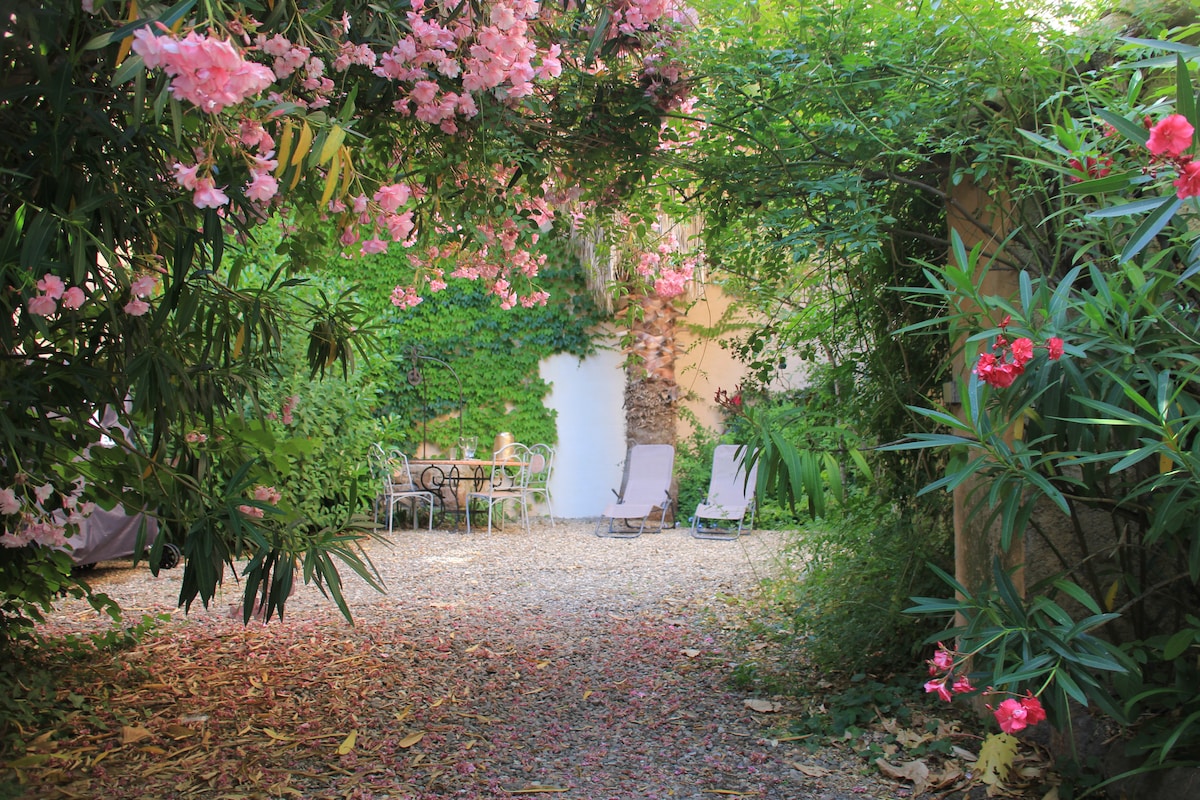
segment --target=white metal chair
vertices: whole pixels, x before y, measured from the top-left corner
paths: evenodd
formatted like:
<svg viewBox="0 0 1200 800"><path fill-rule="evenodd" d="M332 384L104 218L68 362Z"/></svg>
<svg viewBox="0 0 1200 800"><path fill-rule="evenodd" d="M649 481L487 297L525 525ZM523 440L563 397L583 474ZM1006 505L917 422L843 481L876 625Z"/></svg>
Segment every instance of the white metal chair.
<svg viewBox="0 0 1200 800"><path fill-rule="evenodd" d="M755 507L755 495L758 463L754 463L748 474L744 468L748 453L744 445L724 444L714 448L712 471L707 497L697 508L693 519L691 535L696 538L719 539L735 539L742 535L745 518L749 514L749 527L746 532L753 530ZM726 524L706 525L702 520L718 520ZM732 526L735 521L737 525L736 531Z"/></svg>
<svg viewBox="0 0 1200 800"><path fill-rule="evenodd" d="M494 510L498 505L503 513L504 503L509 502L519 505L522 521L526 532L530 533L529 508L530 496L528 490L529 483L532 473L546 470L546 463L543 455L532 452L530 448L520 443L514 443L493 454L493 463L488 485L482 489L467 492L465 511L467 522L467 534L471 533L471 501L478 500L486 503L488 511L488 533L492 528Z"/></svg>
<svg viewBox="0 0 1200 800"><path fill-rule="evenodd" d="M380 501L387 511L387 531L392 532L395 506L402 503L408 505L413 521L413 529L417 529L418 505L423 503L428 505L430 532L432 527L436 498L433 492L422 489L414 483L406 456L395 448L387 452L379 443L373 443L370 449L370 463L372 474L381 490ZM378 508L374 519L378 523Z"/></svg>
<svg viewBox="0 0 1200 800"><path fill-rule="evenodd" d="M555 461L556 453L555 449L547 444L538 443L530 446L530 451L535 457L540 455L543 460L544 468L540 470L531 469L529 482L526 490L531 500L535 500L539 494L544 500L552 527L555 523L554 519L549 485Z"/></svg>
<svg viewBox="0 0 1200 800"><path fill-rule="evenodd" d="M603 512L595 530L597 536L628 538L640 536L646 529L646 525L655 509L659 509L660 518L656 533L665 528L667 513L671 504L670 489L675 451L672 445L633 445L627 456L621 488L616 502L608 505ZM619 529L614 526L617 519L624 520L624 528ZM608 531L602 531L605 518L608 522ZM641 520L635 529L630 520Z"/></svg>

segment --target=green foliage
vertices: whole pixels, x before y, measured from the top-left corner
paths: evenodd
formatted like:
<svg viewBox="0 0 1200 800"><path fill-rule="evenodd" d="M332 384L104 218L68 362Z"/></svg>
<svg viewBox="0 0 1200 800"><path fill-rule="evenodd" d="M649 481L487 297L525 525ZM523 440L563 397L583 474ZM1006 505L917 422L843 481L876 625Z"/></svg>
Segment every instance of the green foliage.
<svg viewBox="0 0 1200 800"><path fill-rule="evenodd" d="M1057 722L1067 722L1067 699L1096 706L1137 733L1133 749L1146 758L1146 767L1200 758L1200 698L1194 680L1195 609L1200 601L1200 538L1193 520L1200 503L1196 429L1200 422L1200 334L1195 313L1197 266L1192 207L1171 198L1170 173L1137 177L1149 158L1143 128L1130 122L1144 113L1133 92L1098 115L1131 141L1111 140L1112 175L1078 181L1068 193L1077 214L1072 242L1079 265L1057 280L1021 273L1018 298L995 298L980 291L982 254L956 245L956 265L930 270L930 287L914 300L943 310L940 323L965 336L967 363L1001 331L997 320L1011 318L1004 335L1039 340L1058 335L1067 342L1065 359L1055 364L1037 356L1009 388L993 389L973 377L960 388L961 416L939 407L919 410L949 432L916 434L898 448L945 448L956 454L943 477L925 488L929 491L980 481L968 512L999 529L1004 547L1030 531L1054 545L1039 509L1053 507L1076 534L1071 550L1054 548L1062 574L1051 584L1030 587L1028 602L1016 597L1003 573L996 573L994 590L951 584L964 600L920 603L921 610L966 613L969 628L964 633L995 666L992 679L1045 691ZM1068 120L1049 137L1029 136L1058 158L1070 153L1081 126ZM1185 62L1172 58L1160 63L1180 70L1174 86L1188 94L1179 107L1195 116ZM1092 640L1089 629L1101 626L1105 641ZM1072 602L1070 613L1056 602L1063 594Z"/></svg>
<svg viewBox="0 0 1200 800"><path fill-rule="evenodd" d="M140 622L125 629L112 629L86 637L71 635L55 641L36 636L25 642L0 641L0 760L10 767L12 758L21 756L36 736L72 714L88 716L91 712L85 698L63 689L60 681L100 654L118 657L121 650L134 644L150 633L166 617L157 618L144 616ZM0 781L0 797L5 796L6 786Z"/></svg>
<svg viewBox="0 0 1200 800"><path fill-rule="evenodd" d="M1078 584L1061 577L1028 588L1026 601L997 560L993 570L993 584L971 592L942 569L933 569L957 594L953 600L915 596L916 605L907 610L911 613L944 617L951 613L966 623L933 635L928 641L957 640L960 653L977 658L972 665L983 668L972 675L973 683L1019 694L1030 688L1042 700L1052 725L1064 729L1071 728L1071 704L1095 705L1122 724L1129 722L1112 693L1107 678L1134 670L1133 661L1115 645L1095 634L1101 628L1121 615L1104 611ZM1085 614L1077 620L1062 605L1083 608Z"/></svg>
<svg viewBox="0 0 1200 800"><path fill-rule="evenodd" d="M854 492L840 514L808 523L791 541L781 574L768 581L768 593L790 618L790 635L801 643L805 654L822 673L852 674L857 672L886 673L912 659L922 638L931 633L933 622L916 622L903 613L912 594L936 589L937 582L926 570L927 562L946 563L950 560L949 536L944 523L936 518L910 518L896 508L881 505L867 493Z"/></svg>
<svg viewBox="0 0 1200 800"><path fill-rule="evenodd" d="M550 388L537 374L540 360L561 352L583 357L594 351L592 331L604 316L582 289L578 265L565 246L555 249L555 259L542 268L541 279L552 295L547 306L507 310L499 308L495 298L480 283L453 279L444 291L428 295L420 305L399 311L388 300L396 281L396 260L387 255L354 271L361 301L380 315L381 351L388 355L369 364L365 379L375 391L374 408L385 441L412 454L423 438L443 453L458 444L460 384L464 435L477 435L484 450L499 432L512 432L518 441L553 443L557 438L554 418L543 402ZM411 385L408 374L415 366L421 374L420 385Z"/></svg>
<svg viewBox="0 0 1200 800"><path fill-rule="evenodd" d="M0 548L0 585L6 588L0 595L0 651L15 642L29 639L33 623L43 621L43 613L51 610L55 601L63 595L86 599L97 612L106 614L115 620L120 620L120 612L115 603L105 595L94 593L86 583L72 574L73 563L68 552L39 547Z"/></svg>

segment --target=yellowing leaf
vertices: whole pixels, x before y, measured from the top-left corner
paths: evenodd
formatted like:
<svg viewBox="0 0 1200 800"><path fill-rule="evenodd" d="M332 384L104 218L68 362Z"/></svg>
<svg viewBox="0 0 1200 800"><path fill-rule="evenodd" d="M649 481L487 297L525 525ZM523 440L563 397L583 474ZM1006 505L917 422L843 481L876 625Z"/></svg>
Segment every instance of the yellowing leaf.
<svg viewBox="0 0 1200 800"><path fill-rule="evenodd" d="M1104 604L1105 610L1111 612L1115 606L1116 598L1119 588L1119 580L1114 580L1104 596Z"/></svg>
<svg viewBox="0 0 1200 800"><path fill-rule="evenodd" d="M130 52L134 37L130 35L121 42L115 64L119 67ZM131 0L127 22L135 22L138 18L138 7L137 0Z"/></svg>
<svg viewBox="0 0 1200 800"><path fill-rule="evenodd" d="M424 731L418 731L409 734L402 739L398 744L399 747L405 749L410 748L422 740L425 734Z"/></svg>
<svg viewBox="0 0 1200 800"><path fill-rule="evenodd" d="M164 731L167 736L173 739L177 739L188 738L197 734L197 730L176 724L169 724Z"/></svg>
<svg viewBox="0 0 1200 800"><path fill-rule="evenodd" d="M343 177L341 186L340 195L344 196L350 192L350 185L354 175L354 170L351 155L349 148L343 145L340 151L342 158Z"/></svg>
<svg viewBox="0 0 1200 800"><path fill-rule="evenodd" d="M334 154L332 162L326 175L323 192L319 204L322 208L326 206L332 198L338 184L342 167L342 160L340 151Z"/></svg>
<svg viewBox="0 0 1200 800"><path fill-rule="evenodd" d="M336 751L338 755L348 755L354 748L357 737L357 731L353 731L341 742Z"/></svg>
<svg viewBox="0 0 1200 800"><path fill-rule="evenodd" d="M333 125L329 131L323 144L318 156L318 165L326 163L333 159L338 152L345 138L346 133L344 129L337 125Z"/></svg>
<svg viewBox="0 0 1200 800"><path fill-rule="evenodd" d="M1015 760L1017 752L1018 740L1012 735L1005 733L992 733L983 742L976 765L976 771L980 780L990 785L997 785L1003 783Z"/></svg>
<svg viewBox="0 0 1200 800"><path fill-rule="evenodd" d="M684 656L688 658L693 659L697 657L701 654L701 651L696 649L685 649L681 651Z"/></svg>
<svg viewBox="0 0 1200 800"><path fill-rule="evenodd" d="M283 130L278 140L276 157L278 162L274 174L276 178L280 177L288 165L288 160L290 156L293 136L294 134L292 121L289 119L284 122Z"/></svg>
<svg viewBox="0 0 1200 800"><path fill-rule="evenodd" d="M290 160L292 165L298 166L308 154L312 144L313 136L313 132L308 122L304 121L302 125L299 137L293 154Z"/></svg>

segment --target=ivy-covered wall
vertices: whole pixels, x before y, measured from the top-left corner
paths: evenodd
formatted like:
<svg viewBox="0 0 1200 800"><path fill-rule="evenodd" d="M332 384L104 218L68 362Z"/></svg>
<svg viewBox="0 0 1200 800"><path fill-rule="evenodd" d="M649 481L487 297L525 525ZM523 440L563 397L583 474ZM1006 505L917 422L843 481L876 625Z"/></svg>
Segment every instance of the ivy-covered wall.
<svg viewBox="0 0 1200 800"><path fill-rule="evenodd" d="M518 441L556 442L554 413L543 405L550 388L539 376L538 363L550 355L565 353L583 357L594 351L593 329L604 317L585 290L580 267L565 249L542 269L540 281L552 295L547 307L506 309L478 282L451 279L446 290L429 295L414 308L398 309L389 300L398 275L407 275L402 255L345 262L339 269L345 278L359 286L359 301L378 313L382 355L364 367L378 391L376 412L382 419L388 444L417 453L423 437L430 447L444 453L456 445L459 434L459 384L449 369L433 361L418 359L415 363L423 378L419 386L410 385L407 375L414 366L413 352L445 361L461 380L465 434L479 436L481 454L485 453L497 432L511 432Z"/></svg>

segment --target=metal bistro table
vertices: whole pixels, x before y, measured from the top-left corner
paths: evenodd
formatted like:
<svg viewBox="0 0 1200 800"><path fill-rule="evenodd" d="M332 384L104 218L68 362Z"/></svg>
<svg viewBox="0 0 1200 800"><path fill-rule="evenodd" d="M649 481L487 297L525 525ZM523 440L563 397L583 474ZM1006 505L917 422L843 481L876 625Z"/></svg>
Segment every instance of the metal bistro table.
<svg viewBox="0 0 1200 800"><path fill-rule="evenodd" d="M494 461L490 459L410 459L409 464L413 482L416 487L435 493L445 514L454 514L456 530L460 525L460 521L465 518L468 492L483 491L497 474L495 467L518 468L524 464L517 460Z"/></svg>

